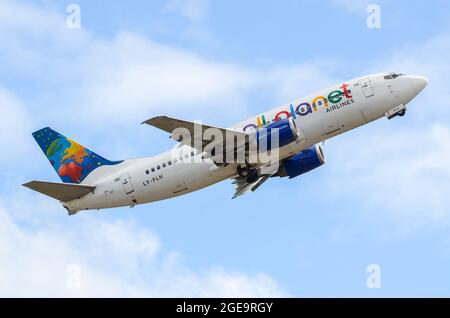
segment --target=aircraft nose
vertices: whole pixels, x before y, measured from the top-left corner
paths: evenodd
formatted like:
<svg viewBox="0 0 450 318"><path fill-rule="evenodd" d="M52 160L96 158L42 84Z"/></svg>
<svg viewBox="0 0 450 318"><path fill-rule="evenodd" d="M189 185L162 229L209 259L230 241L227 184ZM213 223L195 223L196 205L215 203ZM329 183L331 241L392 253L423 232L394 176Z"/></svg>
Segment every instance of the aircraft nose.
<svg viewBox="0 0 450 318"><path fill-rule="evenodd" d="M415 95L418 95L428 84L428 80L426 77L420 76L410 76L410 81L411 79L414 89Z"/></svg>

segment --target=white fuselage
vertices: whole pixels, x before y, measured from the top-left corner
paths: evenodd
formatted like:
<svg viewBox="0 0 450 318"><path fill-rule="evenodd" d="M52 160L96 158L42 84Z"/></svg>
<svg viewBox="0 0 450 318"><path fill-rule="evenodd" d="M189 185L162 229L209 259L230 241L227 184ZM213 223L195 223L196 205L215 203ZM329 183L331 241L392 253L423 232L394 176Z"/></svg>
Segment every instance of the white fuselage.
<svg viewBox="0 0 450 318"><path fill-rule="evenodd" d="M320 91L295 101L246 120L231 127L232 130L251 132L258 127L289 116L294 118L301 137L298 140L280 149L279 161L289 157L315 144L382 117L396 106L409 103L423 88L423 78L412 76L401 76L394 79L385 79L386 74L376 74L354 79ZM202 158L202 153L187 146L181 146L154 157L126 160L117 165L100 167L92 172L82 183L96 185L95 191L80 199L64 203L71 213L81 210L100 209L125 206L132 206L166 199L193 192L237 175L236 165L216 166L212 160Z"/></svg>

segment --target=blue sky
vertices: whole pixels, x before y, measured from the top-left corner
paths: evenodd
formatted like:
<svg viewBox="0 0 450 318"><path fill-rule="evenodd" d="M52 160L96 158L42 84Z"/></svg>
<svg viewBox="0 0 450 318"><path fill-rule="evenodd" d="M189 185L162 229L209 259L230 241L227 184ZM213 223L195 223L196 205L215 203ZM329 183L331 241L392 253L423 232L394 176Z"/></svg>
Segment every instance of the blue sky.
<svg viewBox="0 0 450 318"><path fill-rule="evenodd" d="M331 0L327 1L245 1L169 0L161 1L79 1L82 29L68 29L66 8L72 1L0 1L0 143L3 150L0 186L0 296L264 296L337 297L450 296L450 185L450 94L448 88L450 69L450 4L446 1L380 1L381 29L367 29L367 1ZM59 181L32 138L31 132L48 125L111 160L155 155L174 146L165 133L139 123L155 115L164 114L225 126L332 84L364 74L392 70L429 77L429 86L411 105L406 117L390 121L381 120L330 140L324 145L328 164L295 180L273 179L256 192L232 201L233 187L229 181L173 200L138 207L80 214L69 218L59 204L19 186L30 179ZM381 268L381 288L368 289L366 268L373 263ZM74 267L78 270L76 288L69 284Z"/></svg>

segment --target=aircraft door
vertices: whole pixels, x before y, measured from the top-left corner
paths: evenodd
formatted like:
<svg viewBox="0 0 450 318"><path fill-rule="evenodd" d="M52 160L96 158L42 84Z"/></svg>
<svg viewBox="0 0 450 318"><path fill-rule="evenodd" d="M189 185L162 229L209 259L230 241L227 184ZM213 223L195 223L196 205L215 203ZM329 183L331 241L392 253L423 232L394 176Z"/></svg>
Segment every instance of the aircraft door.
<svg viewBox="0 0 450 318"><path fill-rule="evenodd" d="M374 96L374 93L372 85L370 79L362 79L360 82L361 87L363 91L363 93L366 98Z"/></svg>
<svg viewBox="0 0 450 318"><path fill-rule="evenodd" d="M128 173L121 175L121 181L125 194L128 195L134 192L135 190L131 181L130 175Z"/></svg>

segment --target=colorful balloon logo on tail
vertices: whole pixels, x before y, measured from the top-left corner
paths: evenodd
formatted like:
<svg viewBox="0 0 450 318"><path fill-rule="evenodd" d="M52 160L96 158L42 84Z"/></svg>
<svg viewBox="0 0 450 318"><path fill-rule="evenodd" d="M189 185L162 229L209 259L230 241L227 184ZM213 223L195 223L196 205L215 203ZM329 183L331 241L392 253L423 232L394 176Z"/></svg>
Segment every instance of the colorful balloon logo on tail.
<svg viewBox="0 0 450 318"><path fill-rule="evenodd" d="M120 163L120 161L114 162L108 160L98 155L90 150L67 137L63 136L49 128L44 128L34 133L33 135L55 170L63 181L67 183L81 183L92 171L101 166L106 165L112 165Z"/></svg>

